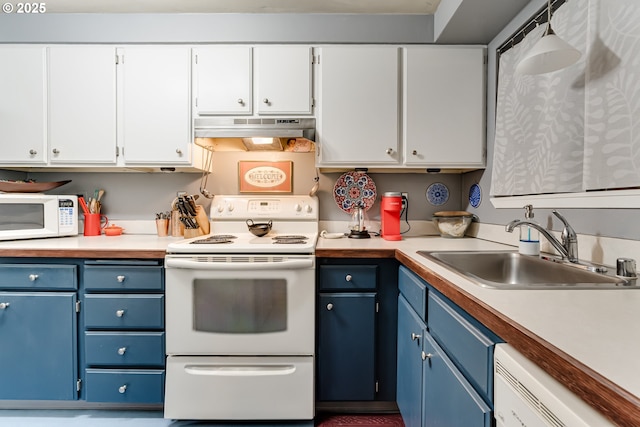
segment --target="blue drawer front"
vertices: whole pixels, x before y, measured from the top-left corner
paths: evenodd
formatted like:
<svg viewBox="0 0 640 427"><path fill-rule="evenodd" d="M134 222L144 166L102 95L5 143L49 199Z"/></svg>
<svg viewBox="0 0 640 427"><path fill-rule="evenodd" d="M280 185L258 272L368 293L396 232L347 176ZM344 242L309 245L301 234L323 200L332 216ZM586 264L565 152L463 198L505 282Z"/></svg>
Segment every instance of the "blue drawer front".
<svg viewBox="0 0 640 427"><path fill-rule="evenodd" d="M47 290L76 290L78 286L77 273L77 267L74 265L49 265L27 264L0 264L0 276L2 279L0 282L0 288L5 289L25 289L32 290L36 289Z"/></svg>
<svg viewBox="0 0 640 427"><path fill-rule="evenodd" d="M111 294L107 295L86 294L84 312L85 327L89 329L164 329L164 295Z"/></svg>
<svg viewBox="0 0 640 427"><path fill-rule="evenodd" d="M376 290L377 282L378 266L374 265L323 265L319 267L320 290L346 290L350 291L359 290L367 290L371 291Z"/></svg>
<svg viewBox="0 0 640 427"><path fill-rule="evenodd" d="M120 370L98 369L86 369L86 402L138 403L162 403L164 398L164 382L165 370Z"/></svg>
<svg viewBox="0 0 640 427"><path fill-rule="evenodd" d="M427 287L425 282L404 266L399 266L399 291L406 299L413 309L417 312L421 319L426 321L426 304Z"/></svg>
<svg viewBox="0 0 640 427"><path fill-rule="evenodd" d="M91 291L137 291L163 290L163 268L160 266L101 266L87 265L84 270L84 288Z"/></svg>
<svg viewBox="0 0 640 427"><path fill-rule="evenodd" d="M164 367L165 356L164 343L164 332L85 332L85 348L86 364L92 366L151 366Z"/></svg>
<svg viewBox="0 0 640 427"><path fill-rule="evenodd" d="M446 302L431 291L428 296L429 328L431 334L449 355L456 355L451 357L452 361L463 371L477 390L484 395L488 402L493 402L493 353L495 342L477 327L459 314Z"/></svg>

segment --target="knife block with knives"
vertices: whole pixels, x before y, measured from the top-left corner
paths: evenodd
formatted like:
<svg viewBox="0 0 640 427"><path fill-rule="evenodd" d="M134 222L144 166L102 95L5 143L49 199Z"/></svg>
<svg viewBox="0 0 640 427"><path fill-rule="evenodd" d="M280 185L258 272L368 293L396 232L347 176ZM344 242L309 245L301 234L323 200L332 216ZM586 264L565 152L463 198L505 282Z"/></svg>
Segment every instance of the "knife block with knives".
<svg viewBox="0 0 640 427"><path fill-rule="evenodd" d="M180 195L172 202L172 208L180 213L180 220L184 227L184 238L191 238L209 234L210 230L210 225L209 220L203 207L195 204L195 197L190 195Z"/></svg>

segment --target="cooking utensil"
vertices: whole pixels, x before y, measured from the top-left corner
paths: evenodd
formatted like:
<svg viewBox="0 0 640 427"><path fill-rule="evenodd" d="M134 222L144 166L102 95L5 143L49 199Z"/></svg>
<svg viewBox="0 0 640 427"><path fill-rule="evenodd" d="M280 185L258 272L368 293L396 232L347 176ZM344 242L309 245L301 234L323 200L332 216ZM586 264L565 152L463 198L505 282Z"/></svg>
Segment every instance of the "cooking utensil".
<svg viewBox="0 0 640 427"><path fill-rule="evenodd" d="M246 219L246 223L250 232L256 236L261 237L267 234L271 231L272 226L272 222L270 219L268 223L255 223L250 219Z"/></svg>
<svg viewBox="0 0 640 427"><path fill-rule="evenodd" d="M208 178L211 172L212 158L212 150L203 149L203 172L201 180L200 188L199 189L201 194L208 199L211 199L215 196L206 189ZM206 154L206 159L204 158Z"/></svg>
<svg viewBox="0 0 640 427"><path fill-rule="evenodd" d="M316 175L314 179L315 182L312 188L309 193L309 196L312 197L316 194L319 188L319 177L318 170L316 167Z"/></svg>

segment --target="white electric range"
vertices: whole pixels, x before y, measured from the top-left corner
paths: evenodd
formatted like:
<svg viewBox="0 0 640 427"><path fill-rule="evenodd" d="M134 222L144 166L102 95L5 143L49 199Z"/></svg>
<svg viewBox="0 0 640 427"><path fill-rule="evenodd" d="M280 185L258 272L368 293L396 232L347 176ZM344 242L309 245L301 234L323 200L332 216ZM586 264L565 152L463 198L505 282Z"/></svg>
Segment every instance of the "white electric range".
<svg viewBox="0 0 640 427"><path fill-rule="evenodd" d="M312 420L314 415L315 248L318 234L318 201L314 196L215 196L210 207L211 234L173 243L168 246L165 262L166 272L166 345L167 361L164 418L179 419L238 420ZM271 231L259 238L249 232L247 222L255 224L271 224Z"/></svg>

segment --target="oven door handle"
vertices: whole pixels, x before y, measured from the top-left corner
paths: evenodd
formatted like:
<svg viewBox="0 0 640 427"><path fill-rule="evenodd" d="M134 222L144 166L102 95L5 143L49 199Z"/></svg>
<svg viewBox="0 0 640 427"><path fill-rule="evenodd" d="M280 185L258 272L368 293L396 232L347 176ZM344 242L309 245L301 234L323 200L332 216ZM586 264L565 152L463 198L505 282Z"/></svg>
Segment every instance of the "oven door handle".
<svg viewBox="0 0 640 427"><path fill-rule="evenodd" d="M187 365L184 369L187 374L195 375L218 376L240 376L244 377L249 376L268 376L291 375L296 371L295 365Z"/></svg>
<svg viewBox="0 0 640 427"><path fill-rule="evenodd" d="M312 258L300 259L290 259L282 261L272 262L216 262L198 261L193 259L175 258L167 258L164 265L169 268L178 268L187 269L228 271L249 268L252 270L279 270L302 269L307 269L312 267L314 262Z"/></svg>

